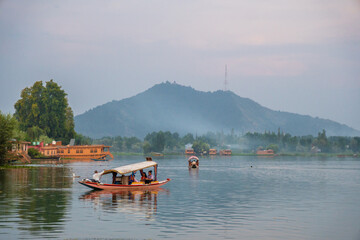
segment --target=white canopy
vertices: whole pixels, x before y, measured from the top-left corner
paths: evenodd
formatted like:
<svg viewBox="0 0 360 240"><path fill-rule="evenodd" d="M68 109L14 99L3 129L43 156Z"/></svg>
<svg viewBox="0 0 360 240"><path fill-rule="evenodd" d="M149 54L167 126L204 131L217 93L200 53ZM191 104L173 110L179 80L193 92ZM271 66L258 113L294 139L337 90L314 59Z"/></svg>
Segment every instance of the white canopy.
<svg viewBox="0 0 360 240"><path fill-rule="evenodd" d="M194 156L190 156L188 159L189 163L191 161L197 161L200 159L198 157Z"/></svg>
<svg viewBox="0 0 360 240"><path fill-rule="evenodd" d="M141 162L133 164L123 166L108 170L105 170L102 174L102 175L114 172L116 172L122 175L136 171L147 168L152 167L157 165L157 163L153 161L143 161L145 162Z"/></svg>

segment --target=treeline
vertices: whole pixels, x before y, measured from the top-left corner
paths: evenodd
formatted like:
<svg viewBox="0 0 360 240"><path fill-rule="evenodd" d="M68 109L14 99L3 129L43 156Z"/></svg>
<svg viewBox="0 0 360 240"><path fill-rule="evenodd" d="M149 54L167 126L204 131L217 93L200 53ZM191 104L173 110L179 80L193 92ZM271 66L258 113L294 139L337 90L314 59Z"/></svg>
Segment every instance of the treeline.
<svg viewBox="0 0 360 240"><path fill-rule="evenodd" d="M273 132L257 133L248 133L244 135L238 135L234 133L234 130L229 134L209 132L200 136L194 136L191 132L181 137L177 132L173 133L166 131L153 132L146 135L144 139L140 139L136 137L127 137L123 136L113 137L104 137L100 139L94 139L78 134L74 130L74 124L73 113L68 103L67 95L58 84L51 80L44 85L42 81L35 82L33 86L24 88L21 93L21 97L15 104L15 114L13 115L0 113L0 164L9 158L6 155L11 146L10 140L14 139L18 141L41 142L49 143L53 140L62 141L64 145L69 143L70 139L75 138L77 145L102 144L112 147L112 152L123 152L146 153L154 152L177 153L183 153L185 149L185 144L192 144L193 149L199 153L208 152L209 148L224 149L229 148L238 152L253 153L260 149L272 149L276 152L313 152L336 153L358 153L360 150L360 137L337 137L335 136L327 137L325 130L318 133L318 136L291 136L290 134L281 132L279 128L277 133Z"/></svg>
<svg viewBox="0 0 360 240"><path fill-rule="evenodd" d="M273 132L257 133L248 133L243 137L249 149L253 149L254 150L259 148L268 149L272 149L279 152L307 152L340 153L358 153L360 150L360 137L352 137L334 136L326 137L326 131L319 132L317 137L311 136L312 135L304 136L292 136L289 134L280 133L280 129L277 133Z"/></svg>
<svg viewBox="0 0 360 240"><path fill-rule="evenodd" d="M86 145L87 144L103 144L108 146L112 146L111 151L116 152L130 152L139 153L162 152L173 152L175 153L184 151L184 144L193 143L195 139L193 135L190 133L182 137L177 133L172 133L168 131L164 132L162 131L147 134L143 140L136 137L123 137L119 136L115 137L104 137L100 139L92 139L88 137L81 135L77 135L76 144Z"/></svg>
<svg viewBox="0 0 360 240"><path fill-rule="evenodd" d="M257 133L248 133L244 135L237 135L233 133L227 134L210 132L200 136L195 136L189 133L181 137L178 133L164 132L160 131L147 134L143 140L135 137L104 137L100 139L92 139L82 136L76 140L80 144L104 144L112 147L111 151L118 152L124 152L147 153L154 152L177 153L183 153L186 144L192 144L195 151L200 152L207 151L211 148L222 149L231 148L233 151L245 153L254 153L260 149L273 149L276 153L283 152L316 153L320 152L327 153L358 153L360 150L360 137L326 136L326 131L319 132L317 136L292 136L288 133L284 133L279 130L278 133L273 132Z"/></svg>

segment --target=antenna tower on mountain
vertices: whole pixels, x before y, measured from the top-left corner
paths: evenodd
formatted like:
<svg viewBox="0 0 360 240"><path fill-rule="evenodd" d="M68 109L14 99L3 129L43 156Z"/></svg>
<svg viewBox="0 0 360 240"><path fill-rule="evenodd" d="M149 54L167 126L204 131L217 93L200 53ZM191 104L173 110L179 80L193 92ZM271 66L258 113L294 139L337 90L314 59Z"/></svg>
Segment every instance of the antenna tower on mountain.
<svg viewBox="0 0 360 240"><path fill-rule="evenodd" d="M224 91L227 91L227 83L228 85L227 78L227 64L225 64L225 72L224 87Z"/></svg>

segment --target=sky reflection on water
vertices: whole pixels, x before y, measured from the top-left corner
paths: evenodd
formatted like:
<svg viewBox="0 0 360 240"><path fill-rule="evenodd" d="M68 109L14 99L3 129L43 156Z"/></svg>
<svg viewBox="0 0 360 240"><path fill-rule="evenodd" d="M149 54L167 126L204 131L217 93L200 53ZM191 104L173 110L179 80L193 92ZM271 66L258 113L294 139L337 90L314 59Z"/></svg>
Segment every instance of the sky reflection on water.
<svg viewBox="0 0 360 240"><path fill-rule="evenodd" d="M83 238L128 238L143 239L147 238L208 239L360 239L360 208L358 202L360 198L360 160L355 158L343 159L331 158L327 159L307 158L257 158L251 157L201 158L199 169L188 169L185 156L157 159L159 166L159 179L171 178L172 181L159 190L122 192L90 191L71 177L73 172L82 177L90 177L95 169L100 170L142 161L141 157L120 158L106 163L84 162L75 162L49 168L0 170L0 204L4 209L0 217L0 239Z"/></svg>

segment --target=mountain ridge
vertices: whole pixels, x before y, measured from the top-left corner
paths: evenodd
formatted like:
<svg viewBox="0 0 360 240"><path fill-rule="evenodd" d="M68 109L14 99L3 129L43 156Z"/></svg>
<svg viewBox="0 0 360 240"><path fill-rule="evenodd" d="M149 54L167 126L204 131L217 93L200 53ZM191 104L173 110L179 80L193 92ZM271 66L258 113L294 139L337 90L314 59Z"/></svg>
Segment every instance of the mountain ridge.
<svg viewBox="0 0 360 240"><path fill-rule="evenodd" d="M81 134L95 138L106 136L134 136L142 138L148 133L155 131L169 131L181 134L191 133L196 134L203 134L209 131L214 132L222 131L227 132L234 130L241 133L254 132L275 131L279 128L284 132L299 136L306 135L315 135L325 129L328 135L349 136L360 135L360 131L328 119L316 118L310 116L287 112L275 111L265 107L250 99L241 97L230 91L202 92L188 86L184 86L174 83L165 82L157 84L145 91L128 98L112 101L96 107L75 117L75 130Z"/></svg>

